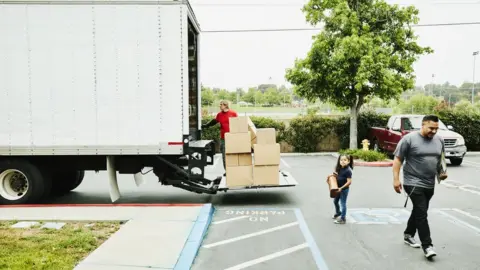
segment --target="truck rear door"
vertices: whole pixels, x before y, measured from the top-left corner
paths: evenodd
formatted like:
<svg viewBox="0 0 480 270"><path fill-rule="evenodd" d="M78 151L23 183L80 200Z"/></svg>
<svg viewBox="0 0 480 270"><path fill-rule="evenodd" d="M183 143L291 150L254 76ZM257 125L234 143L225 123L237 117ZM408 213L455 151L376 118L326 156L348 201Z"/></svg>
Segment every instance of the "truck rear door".
<svg viewBox="0 0 480 270"><path fill-rule="evenodd" d="M199 53L198 49L199 39L199 31L189 16L188 21L188 76L189 80L188 85L188 93L189 115L189 134L192 138L192 140L201 140L199 131L201 124L201 95L199 75L199 59L198 55Z"/></svg>

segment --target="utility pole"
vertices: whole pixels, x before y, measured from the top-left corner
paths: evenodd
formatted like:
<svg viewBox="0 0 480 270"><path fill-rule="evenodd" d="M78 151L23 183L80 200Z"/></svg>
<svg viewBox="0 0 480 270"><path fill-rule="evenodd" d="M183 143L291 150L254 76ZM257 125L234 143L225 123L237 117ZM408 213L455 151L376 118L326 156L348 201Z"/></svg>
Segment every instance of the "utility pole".
<svg viewBox="0 0 480 270"><path fill-rule="evenodd" d="M473 51L473 79L472 92L471 101L472 105L474 104L474 100L475 84L475 63L476 57L479 53L479 51L475 51L474 53Z"/></svg>
<svg viewBox="0 0 480 270"><path fill-rule="evenodd" d="M434 96L433 92L434 90L434 82L435 74L432 74L432 77L430 90L431 96Z"/></svg>

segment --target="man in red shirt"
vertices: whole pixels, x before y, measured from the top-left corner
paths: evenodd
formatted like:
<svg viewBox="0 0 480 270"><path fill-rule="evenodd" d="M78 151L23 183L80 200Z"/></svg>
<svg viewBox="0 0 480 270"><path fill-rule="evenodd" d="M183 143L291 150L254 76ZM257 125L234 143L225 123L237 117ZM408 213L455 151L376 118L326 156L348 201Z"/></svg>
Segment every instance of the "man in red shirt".
<svg viewBox="0 0 480 270"><path fill-rule="evenodd" d="M237 113L233 110L229 108L229 102L225 100L221 100L223 101L220 101L220 111L217 115L215 119L212 119L209 123L202 125L202 129L210 127L216 125L218 122L220 125L220 138L222 157L224 169L226 169L225 160L225 133L230 131L229 126L229 118L232 117L238 117ZM225 172L224 177L226 174Z"/></svg>

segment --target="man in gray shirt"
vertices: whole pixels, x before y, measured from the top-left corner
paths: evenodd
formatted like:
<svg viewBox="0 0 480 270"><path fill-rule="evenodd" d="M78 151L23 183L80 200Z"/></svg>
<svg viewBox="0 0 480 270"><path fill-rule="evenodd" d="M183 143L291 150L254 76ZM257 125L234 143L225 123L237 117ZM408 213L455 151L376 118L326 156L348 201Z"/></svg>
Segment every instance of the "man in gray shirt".
<svg viewBox="0 0 480 270"><path fill-rule="evenodd" d="M430 231L427 216L430 200L434 194L435 182L441 160L441 155L444 150L444 143L442 138L436 135L438 128L438 117L434 115L427 115L422 120L422 128L417 132L412 132L404 136L398 144L394 153L395 158L393 166L394 188L397 193L401 193L402 187L399 177L399 173L403 162L405 162L403 170L403 187L412 201L413 207L407 226L404 232L404 242L409 245L416 248L422 247L425 255L428 258L436 256L430 235ZM415 242L414 237L417 230L421 241L421 245ZM446 173L442 173L439 178L443 181L447 177Z"/></svg>

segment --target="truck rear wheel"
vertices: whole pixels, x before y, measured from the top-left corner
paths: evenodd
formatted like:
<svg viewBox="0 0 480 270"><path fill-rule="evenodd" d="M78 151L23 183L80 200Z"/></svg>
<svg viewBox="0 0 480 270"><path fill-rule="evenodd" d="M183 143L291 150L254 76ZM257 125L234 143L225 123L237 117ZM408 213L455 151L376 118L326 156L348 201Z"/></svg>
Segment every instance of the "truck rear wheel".
<svg viewBox="0 0 480 270"><path fill-rule="evenodd" d="M53 195L62 195L67 193L73 190L79 186L82 182L84 178L85 172L83 171L68 171L66 172L57 172L53 173L52 180L52 191L51 191Z"/></svg>
<svg viewBox="0 0 480 270"><path fill-rule="evenodd" d="M27 204L36 203L48 195L51 183L49 178L40 171L38 167L25 160L19 159L5 159L0 161L0 204L5 204L9 205L18 204Z"/></svg>

